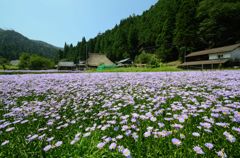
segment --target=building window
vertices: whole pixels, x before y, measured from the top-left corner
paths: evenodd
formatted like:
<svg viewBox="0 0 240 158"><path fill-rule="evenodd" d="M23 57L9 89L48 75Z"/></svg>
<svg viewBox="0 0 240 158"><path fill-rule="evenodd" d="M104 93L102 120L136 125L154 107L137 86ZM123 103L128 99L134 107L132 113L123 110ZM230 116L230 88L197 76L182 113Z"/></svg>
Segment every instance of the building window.
<svg viewBox="0 0 240 158"><path fill-rule="evenodd" d="M223 58L223 54L219 55L218 54L218 59L222 59Z"/></svg>

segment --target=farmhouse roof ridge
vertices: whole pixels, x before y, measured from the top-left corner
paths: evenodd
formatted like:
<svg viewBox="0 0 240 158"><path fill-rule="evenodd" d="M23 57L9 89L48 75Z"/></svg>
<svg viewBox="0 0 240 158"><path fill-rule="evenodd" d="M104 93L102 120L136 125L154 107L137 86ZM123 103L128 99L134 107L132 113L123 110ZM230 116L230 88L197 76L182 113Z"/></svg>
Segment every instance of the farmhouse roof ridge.
<svg viewBox="0 0 240 158"><path fill-rule="evenodd" d="M110 59L109 60L105 54L95 53L89 53L89 59L88 57L87 62L88 66L92 66L96 67L102 64L108 65L112 65L114 64Z"/></svg>
<svg viewBox="0 0 240 158"><path fill-rule="evenodd" d="M240 48L240 43L236 44L227 46L221 47L210 49L200 51L194 52L191 53L186 56L186 57L190 57L204 55L211 54L222 53L232 51L238 48L239 46Z"/></svg>

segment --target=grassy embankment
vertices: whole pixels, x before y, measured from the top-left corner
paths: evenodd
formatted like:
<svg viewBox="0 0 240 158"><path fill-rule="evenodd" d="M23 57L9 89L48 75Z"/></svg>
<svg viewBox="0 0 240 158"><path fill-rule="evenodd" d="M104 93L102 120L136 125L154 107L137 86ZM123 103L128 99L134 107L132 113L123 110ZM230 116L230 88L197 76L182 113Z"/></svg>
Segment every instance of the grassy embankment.
<svg viewBox="0 0 240 158"><path fill-rule="evenodd" d="M19 69L18 66L10 65L5 65L5 69L8 70L18 70ZM1 64L0 66L0 70L3 70L3 68Z"/></svg>
<svg viewBox="0 0 240 158"><path fill-rule="evenodd" d="M168 71L180 71L182 70L174 66L163 66L161 67L156 68L144 67L127 67L113 68L101 70L92 69L86 71L88 72L160 72L165 71L163 72Z"/></svg>

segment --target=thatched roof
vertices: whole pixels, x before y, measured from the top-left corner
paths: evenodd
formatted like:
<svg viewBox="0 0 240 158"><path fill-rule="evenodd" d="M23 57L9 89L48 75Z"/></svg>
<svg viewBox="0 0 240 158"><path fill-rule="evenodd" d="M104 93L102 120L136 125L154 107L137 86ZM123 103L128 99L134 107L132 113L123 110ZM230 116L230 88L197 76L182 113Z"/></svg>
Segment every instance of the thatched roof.
<svg viewBox="0 0 240 158"><path fill-rule="evenodd" d="M210 60L198 61L186 62L181 64L180 66L188 66L199 65L203 65L218 64L223 64L227 62L229 60L224 59L226 60Z"/></svg>
<svg viewBox="0 0 240 158"><path fill-rule="evenodd" d="M89 57L87 60L87 65L90 66L96 67L102 64L107 65L113 65L114 63L106 57L107 56L103 54L91 53L90 52Z"/></svg>
<svg viewBox="0 0 240 158"><path fill-rule="evenodd" d="M240 43L238 44L236 44L228 46L222 47L211 49L200 51L191 53L186 56L189 57L197 56L210 54L223 53L232 51L240 47Z"/></svg>
<svg viewBox="0 0 240 158"><path fill-rule="evenodd" d="M76 65L75 66L74 62L59 62L58 65L58 67L75 67Z"/></svg>

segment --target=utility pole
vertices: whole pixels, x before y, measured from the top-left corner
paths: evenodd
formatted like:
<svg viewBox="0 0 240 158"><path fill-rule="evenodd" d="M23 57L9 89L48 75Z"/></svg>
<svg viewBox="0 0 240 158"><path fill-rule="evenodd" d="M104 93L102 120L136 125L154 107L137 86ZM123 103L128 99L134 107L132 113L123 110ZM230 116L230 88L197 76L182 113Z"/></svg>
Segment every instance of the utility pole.
<svg viewBox="0 0 240 158"><path fill-rule="evenodd" d="M81 55L81 49L79 47L79 65L80 63L80 59L81 61L80 55L81 57L80 53Z"/></svg>
<svg viewBox="0 0 240 158"><path fill-rule="evenodd" d="M184 49L184 64L186 61L186 46Z"/></svg>
<svg viewBox="0 0 240 158"><path fill-rule="evenodd" d="M87 45L87 41L86 44L86 67L87 65L87 61L88 51L87 48L88 50Z"/></svg>

